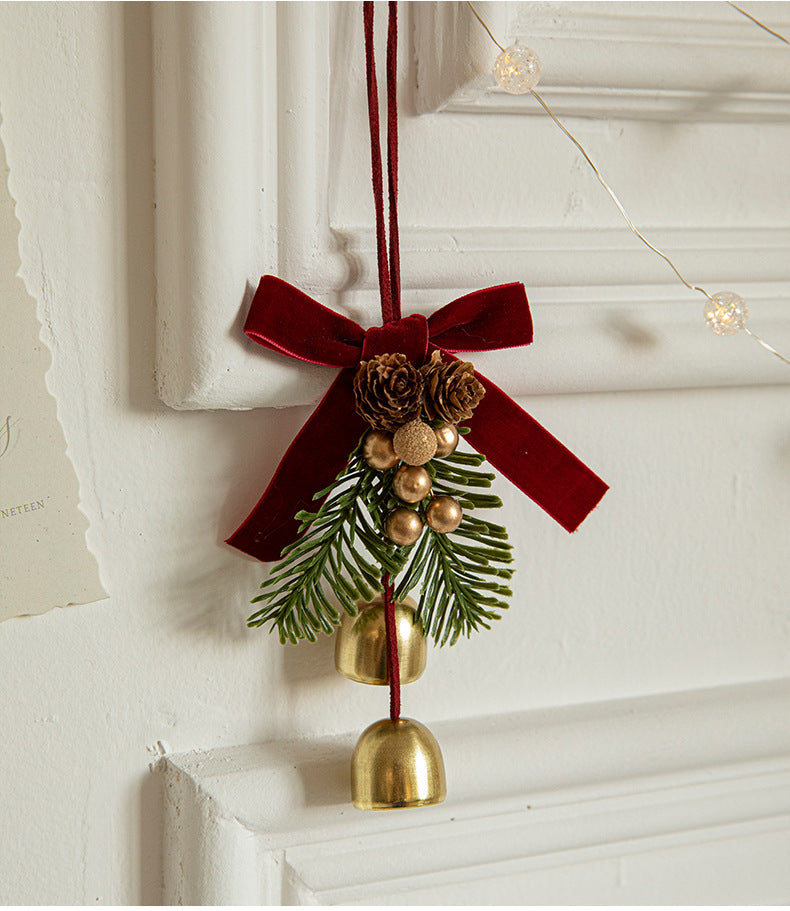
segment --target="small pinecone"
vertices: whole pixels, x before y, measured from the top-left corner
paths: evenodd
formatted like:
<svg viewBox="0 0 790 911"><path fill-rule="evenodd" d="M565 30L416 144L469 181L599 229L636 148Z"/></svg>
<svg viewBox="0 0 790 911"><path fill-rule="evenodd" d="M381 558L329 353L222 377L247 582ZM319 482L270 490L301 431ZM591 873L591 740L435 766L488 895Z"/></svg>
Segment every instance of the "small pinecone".
<svg viewBox="0 0 790 911"><path fill-rule="evenodd" d="M434 351L429 362L420 369L424 380L424 408L429 420L440 420L453 424L471 418L474 410L485 394L485 389L475 376L473 364L455 360L448 363L443 363L440 351Z"/></svg>
<svg viewBox="0 0 790 911"><path fill-rule="evenodd" d="M420 416L423 387L423 380L419 370L410 363L403 353L379 355L366 361L361 361L354 379L354 388L357 412L373 427L393 432L404 424Z"/></svg>

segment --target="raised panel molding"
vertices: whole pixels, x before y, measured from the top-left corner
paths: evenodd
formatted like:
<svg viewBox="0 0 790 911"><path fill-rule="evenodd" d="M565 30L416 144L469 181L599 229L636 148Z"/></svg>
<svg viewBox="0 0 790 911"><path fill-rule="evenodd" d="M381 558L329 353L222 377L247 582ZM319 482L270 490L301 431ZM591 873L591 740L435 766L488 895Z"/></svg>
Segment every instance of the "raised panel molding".
<svg viewBox="0 0 790 911"><path fill-rule="evenodd" d="M782 904L790 890L790 870L784 862L790 849L790 679L430 725L441 742L448 773L448 800L442 806L390 813L354 811L349 802L349 762L356 735L246 746L171 756L166 759L166 902L170 904L620 904Z"/></svg>
<svg viewBox="0 0 790 911"><path fill-rule="evenodd" d="M482 2L475 5L499 41L506 46L517 42L533 47L541 58L543 75L538 90L557 115L650 120L744 122L786 120L790 117L789 64L785 47L725 3L687 2L622 3L612 2ZM498 50L464 3L416 3L414 12L417 71L417 107L420 112L502 113L545 116L532 97L508 95L496 85L491 70ZM752 2L748 10L781 30L790 27L788 4Z"/></svg>
<svg viewBox="0 0 790 911"><path fill-rule="evenodd" d="M299 370L244 340L241 330L255 284L262 273L272 272L319 294L349 283L348 262L336 251L326 208L328 127L325 116L329 88L328 3L204 3L156 3L153 7L156 181L157 375L160 398L174 409L238 408L305 403L318 395L327 371L301 364Z"/></svg>
<svg viewBox="0 0 790 911"><path fill-rule="evenodd" d="M153 8L156 171L157 371L160 398L171 407L185 409L278 407L316 402L331 382L332 370L287 360L244 339L241 329L259 275L272 271L365 326L377 322L371 227L333 223L329 206L329 99L334 3L156 3ZM546 393L671 388L789 382L790 371L747 338L717 339L701 323L701 299L676 285L670 271L625 229L551 229L480 225L444 229L402 225L404 311L428 311L477 286L524 280L534 311L537 343L528 350L476 357L479 368L515 396ZM649 234L700 282L718 291L728 285L749 296L753 330L781 348L790 347L790 276L787 271L790 228L687 229L668 226ZM419 98L440 84L426 75L428 37L435 42L434 63L441 64L450 42L467 35L474 49L482 31L468 32L468 8L459 2L410 4L414 25ZM575 51L553 55L584 63L586 4L491 4L481 7L493 26L506 35L512 23L540 21L574 44ZM599 24L634 43L645 16L631 9L656 4L600 4ZM750 24L737 17L712 33L719 42ZM768 53L758 29L750 27L747 52ZM490 63L490 40L475 51ZM666 13L650 29L668 28Z"/></svg>

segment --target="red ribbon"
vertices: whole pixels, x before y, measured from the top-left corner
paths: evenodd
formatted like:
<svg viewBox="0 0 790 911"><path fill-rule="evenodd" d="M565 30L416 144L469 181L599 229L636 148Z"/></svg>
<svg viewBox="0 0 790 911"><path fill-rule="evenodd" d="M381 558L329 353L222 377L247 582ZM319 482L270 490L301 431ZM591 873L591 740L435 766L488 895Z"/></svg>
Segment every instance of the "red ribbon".
<svg viewBox="0 0 790 911"><path fill-rule="evenodd" d="M327 308L279 278L264 275L254 296L244 329L247 336L269 349L310 363L342 368L327 392L282 459L268 487L253 511L226 543L265 562L278 560L284 547L296 539L298 527L294 514L301 509L316 510L313 493L329 485L343 468L367 425L356 413L352 383L359 361L380 354L401 352L418 367L438 348L447 360L456 352L495 350L532 343L532 320L523 283L513 283L476 291L456 299L426 318L416 314L365 330L352 321ZM566 529L572 533L601 500L608 486L489 379L475 372L487 392L475 411L466 440L487 458L490 463Z"/></svg>

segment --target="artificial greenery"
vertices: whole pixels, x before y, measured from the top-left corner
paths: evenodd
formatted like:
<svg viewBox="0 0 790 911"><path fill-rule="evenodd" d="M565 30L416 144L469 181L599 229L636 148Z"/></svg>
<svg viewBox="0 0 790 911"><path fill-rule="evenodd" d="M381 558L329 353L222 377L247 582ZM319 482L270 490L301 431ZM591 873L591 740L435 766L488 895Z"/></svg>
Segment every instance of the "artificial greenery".
<svg viewBox="0 0 790 911"><path fill-rule="evenodd" d="M435 532L427 524L401 579L396 583L395 596L399 600L420 583L421 591L417 614L426 632L438 645L455 644L461 635L469 635L480 627L490 629L490 621L502 617L497 611L507 609L509 605L502 598L512 596L512 590L501 581L509 581L513 575L511 547L505 527L469 515L469 511L478 508L497 508L503 506L499 497L475 492L468 488L489 488L496 475L474 470L485 462L484 455L455 452L444 459L434 459L427 467L433 478L433 493L456 497L464 512L462 522L455 532L448 535Z"/></svg>
<svg viewBox="0 0 790 911"><path fill-rule="evenodd" d="M300 523L297 539L283 550L281 559L261 586L263 591L253 601L266 605L248 618L248 626L261 626L268 622L278 629L281 642L306 638L314 642L318 632L332 633L341 616L324 594L322 586L326 581L345 611L354 616L357 612L356 599L370 600L381 587L381 574L397 575L407 559L406 548L399 548L385 539L379 530L388 511L393 471L379 472L369 467L361 455L361 440L343 470L329 487L315 494L314 500L328 497L316 512L300 511L295 517Z"/></svg>
<svg viewBox="0 0 790 911"><path fill-rule="evenodd" d="M403 505L391 492L395 469L382 472L369 467L362 455L363 437L334 483L316 494L314 499L327 498L316 512L300 511L295 517L300 522L298 539L283 550L282 558L261 586L262 592L253 600L264 605L247 619L250 626L269 624L278 630L281 641L316 640L318 632L332 633L341 616L327 598L322 586L326 582L344 610L351 616L357 615L357 599L370 600L381 587L385 574L395 586L395 599L401 599L420 585L418 614L426 633L439 645L449 644L500 617L498 611L509 607L503 598L513 594L505 583L513 576L511 549L505 528L468 514L478 508L496 508L502 505L500 498L477 490L490 487L495 475L477 470L486 460L481 454L455 452L444 458L435 458L425 466L432 477L433 493L456 497L465 514L459 527L451 534L435 533L427 524L417 544L397 546L384 536L385 518L394 507ZM424 519L429 497L414 506Z"/></svg>

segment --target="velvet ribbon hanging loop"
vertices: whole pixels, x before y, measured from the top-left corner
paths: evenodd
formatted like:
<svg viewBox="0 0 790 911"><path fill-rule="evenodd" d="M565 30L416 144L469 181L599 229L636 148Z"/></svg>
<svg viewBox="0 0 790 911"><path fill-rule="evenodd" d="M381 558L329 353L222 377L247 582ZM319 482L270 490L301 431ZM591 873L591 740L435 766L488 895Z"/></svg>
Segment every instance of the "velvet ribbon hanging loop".
<svg viewBox="0 0 790 911"><path fill-rule="evenodd" d="M386 66L387 117L387 163L389 230L389 261L386 255L386 243L383 210L383 188L377 78L373 36L374 28L374 3L370 0L363 2L363 15L372 176L377 234L377 252L382 320L386 327L401 318L400 285L399 237L397 210L397 179L398 159L397 136L397 0L388 2L388 28ZM388 679L390 692L390 717L394 723L400 718L400 674L393 586L387 572L380 578L384 597Z"/></svg>

